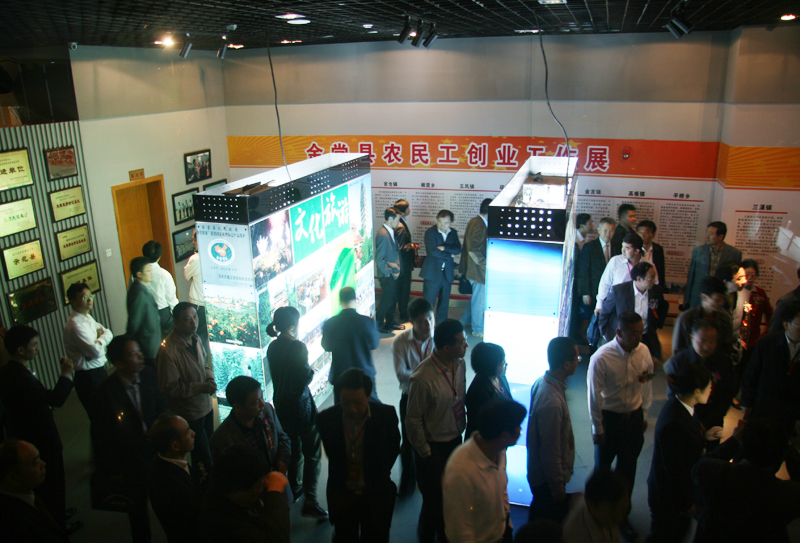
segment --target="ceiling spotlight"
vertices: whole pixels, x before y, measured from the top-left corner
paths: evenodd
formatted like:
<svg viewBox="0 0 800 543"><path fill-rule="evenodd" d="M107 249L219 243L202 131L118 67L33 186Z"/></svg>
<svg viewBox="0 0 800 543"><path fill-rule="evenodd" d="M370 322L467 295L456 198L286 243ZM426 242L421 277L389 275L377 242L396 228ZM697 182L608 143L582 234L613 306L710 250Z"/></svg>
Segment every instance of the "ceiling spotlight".
<svg viewBox="0 0 800 543"><path fill-rule="evenodd" d="M180 52L180 57L186 59L192 47L192 43L188 42L187 41L183 47Z"/></svg>
<svg viewBox="0 0 800 543"><path fill-rule="evenodd" d="M274 16L277 18L287 20L292 20L297 19L304 18L304 16L299 14L293 13L287 13L283 15Z"/></svg>
<svg viewBox="0 0 800 543"><path fill-rule="evenodd" d="M781 20L785 21L789 21L797 19L796 18L796 16L792 14L787 14L782 16L781 15Z"/></svg>
<svg viewBox="0 0 800 543"><path fill-rule="evenodd" d="M168 47L174 45L174 42L170 35L168 35L160 41L162 44Z"/></svg>
<svg viewBox="0 0 800 543"><path fill-rule="evenodd" d="M292 20L288 20L286 21L290 24L299 25L309 24L311 21L307 19L294 19Z"/></svg>
<svg viewBox="0 0 800 543"><path fill-rule="evenodd" d="M375 25L371 24L363 24L362 26L367 29L370 29Z"/></svg>
<svg viewBox="0 0 800 543"><path fill-rule="evenodd" d="M220 37L224 40L227 40L227 35L224 34Z"/></svg>
<svg viewBox="0 0 800 543"><path fill-rule="evenodd" d="M529 33L537 33L540 31L537 29L521 29L519 30L515 30L516 33L522 33L520 34Z"/></svg>
<svg viewBox="0 0 800 543"><path fill-rule="evenodd" d="M424 20L420 20L419 30L414 37L412 41L412 46L416 47L420 47L422 44L422 40L424 32Z"/></svg>
<svg viewBox="0 0 800 543"><path fill-rule="evenodd" d="M227 51L228 45L227 43L223 43L218 50L217 55L218 59L224 59Z"/></svg>
<svg viewBox="0 0 800 543"><path fill-rule="evenodd" d="M230 49L240 49L244 47L244 45L240 44L229 44L228 47Z"/></svg>
<svg viewBox="0 0 800 543"><path fill-rule="evenodd" d="M567 4L567 0L538 0L539 3L544 5L561 4Z"/></svg>
<svg viewBox="0 0 800 543"><path fill-rule="evenodd" d="M665 27L676 39L680 39L684 34L681 30L670 21L665 26Z"/></svg>
<svg viewBox="0 0 800 543"><path fill-rule="evenodd" d="M417 36L417 31L415 30L413 31L409 34L409 37L413 37L412 38Z"/></svg>
<svg viewBox="0 0 800 543"><path fill-rule="evenodd" d="M685 35L691 32L693 27L683 16L682 14L675 14L670 22L677 26Z"/></svg>
<svg viewBox="0 0 800 543"><path fill-rule="evenodd" d="M370 34L376 34L379 32L375 30L371 30L367 32Z"/></svg>
<svg viewBox="0 0 800 543"><path fill-rule="evenodd" d="M405 20L405 24L397 39L398 43L403 44L408 38L412 33L413 29L410 16L406 15Z"/></svg>
<svg viewBox="0 0 800 543"><path fill-rule="evenodd" d="M424 40L423 45L426 48L430 48L436 40L438 38L438 34L436 30L436 25L435 23L431 25L430 31L428 37Z"/></svg>

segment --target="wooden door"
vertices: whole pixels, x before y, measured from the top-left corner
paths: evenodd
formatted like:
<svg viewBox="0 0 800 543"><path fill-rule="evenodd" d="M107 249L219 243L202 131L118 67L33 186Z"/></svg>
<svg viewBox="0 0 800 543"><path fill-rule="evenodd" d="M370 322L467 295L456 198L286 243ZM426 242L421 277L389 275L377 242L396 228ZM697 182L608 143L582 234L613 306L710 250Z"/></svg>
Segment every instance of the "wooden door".
<svg viewBox="0 0 800 543"><path fill-rule="evenodd" d="M163 180L162 175L112 187L112 192L122 261L126 286L129 282L129 264L134 257L142 256L142 246L150 240L158 241L162 246L163 253L159 265L174 275L174 265Z"/></svg>

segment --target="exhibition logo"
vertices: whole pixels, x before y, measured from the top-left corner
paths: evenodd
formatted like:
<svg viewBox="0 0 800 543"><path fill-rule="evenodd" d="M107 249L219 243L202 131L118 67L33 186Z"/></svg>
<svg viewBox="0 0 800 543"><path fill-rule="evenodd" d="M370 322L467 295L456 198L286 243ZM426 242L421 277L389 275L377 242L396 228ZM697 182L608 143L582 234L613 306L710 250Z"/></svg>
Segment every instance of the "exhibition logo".
<svg viewBox="0 0 800 543"><path fill-rule="evenodd" d="M215 239L209 246L209 255L214 262L226 266L233 262L235 258L235 253L233 248L229 242L223 239Z"/></svg>

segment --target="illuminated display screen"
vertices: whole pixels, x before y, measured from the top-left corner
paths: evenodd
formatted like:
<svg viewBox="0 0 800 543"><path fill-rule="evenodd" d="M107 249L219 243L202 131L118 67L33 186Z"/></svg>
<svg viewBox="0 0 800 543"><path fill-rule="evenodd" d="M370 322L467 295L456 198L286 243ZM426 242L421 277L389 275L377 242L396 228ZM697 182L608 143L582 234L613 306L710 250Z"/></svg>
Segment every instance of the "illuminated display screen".
<svg viewBox="0 0 800 543"><path fill-rule="evenodd" d="M272 398L272 388L266 356L267 347L271 339L265 332L275 310L283 306L295 306L301 314L297 338L308 347L310 364L316 374L309 388L319 402L329 390L327 379L330 367L330 355L321 346L322 324L339 311L338 294L343 286L356 288L358 312L373 317L375 309L370 175L368 174L246 225L233 225L197 222L197 235L202 271L210 343L221 411L226 411L225 386L237 375L248 375L262 382L266 398Z"/></svg>

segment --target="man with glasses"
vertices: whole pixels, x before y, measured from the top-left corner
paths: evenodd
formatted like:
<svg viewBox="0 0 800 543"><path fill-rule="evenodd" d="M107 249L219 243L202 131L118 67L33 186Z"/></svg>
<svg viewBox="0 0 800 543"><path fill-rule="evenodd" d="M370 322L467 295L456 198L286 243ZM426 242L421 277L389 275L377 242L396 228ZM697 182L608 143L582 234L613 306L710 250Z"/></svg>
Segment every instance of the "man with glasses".
<svg viewBox="0 0 800 543"><path fill-rule="evenodd" d="M89 313L93 307L94 296L86 283L74 283L68 288L67 293L72 309L64 328L63 341L67 357L72 361L74 368L74 386L79 399L88 415L92 416L91 400L95 392L107 377L106 364L106 348L113 338L112 332L95 321Z"/></svg>
<svg viewBox="0 0 800 543"><path fill-rule="evenodd" d="M550 341L547 352L550 369L535 382L531 390L531 400L527 434L528 480L533 496L528 520L548 519L561 524L568 511L568 498L565 487L572 477L575 454L575 444L569 409L565 395L568 377L574 374L581 360L575 340L565 337L557 337Z"/></svg>
<svg viewBox="0 0 800 543"><path fill-rule="evenodd" d="M795 425L800 418L800 302L795 302L782 318L783 329L782 333L771 333L762 338L755 347L745 374L742 386L742 403L745 418L756 417L769 418L783 424L790 436L796 436Z"/></svg>
<svg viewBox="0 0 800 543"><path fill-rule="evenodd" d="M457 319L445 319L434 328L434 352L422 361L410 377L409 396L406 420L406 429L408 437L415 450L415 462L417 481L423 500L419 521L418 534L420 543L433 543L438 535L439 541L446 540L443 511L442 477L450 455L462 442L462 434L466 425L465 397L466 393L465 363L463 359L467 346L463 326Z"/></svg>

